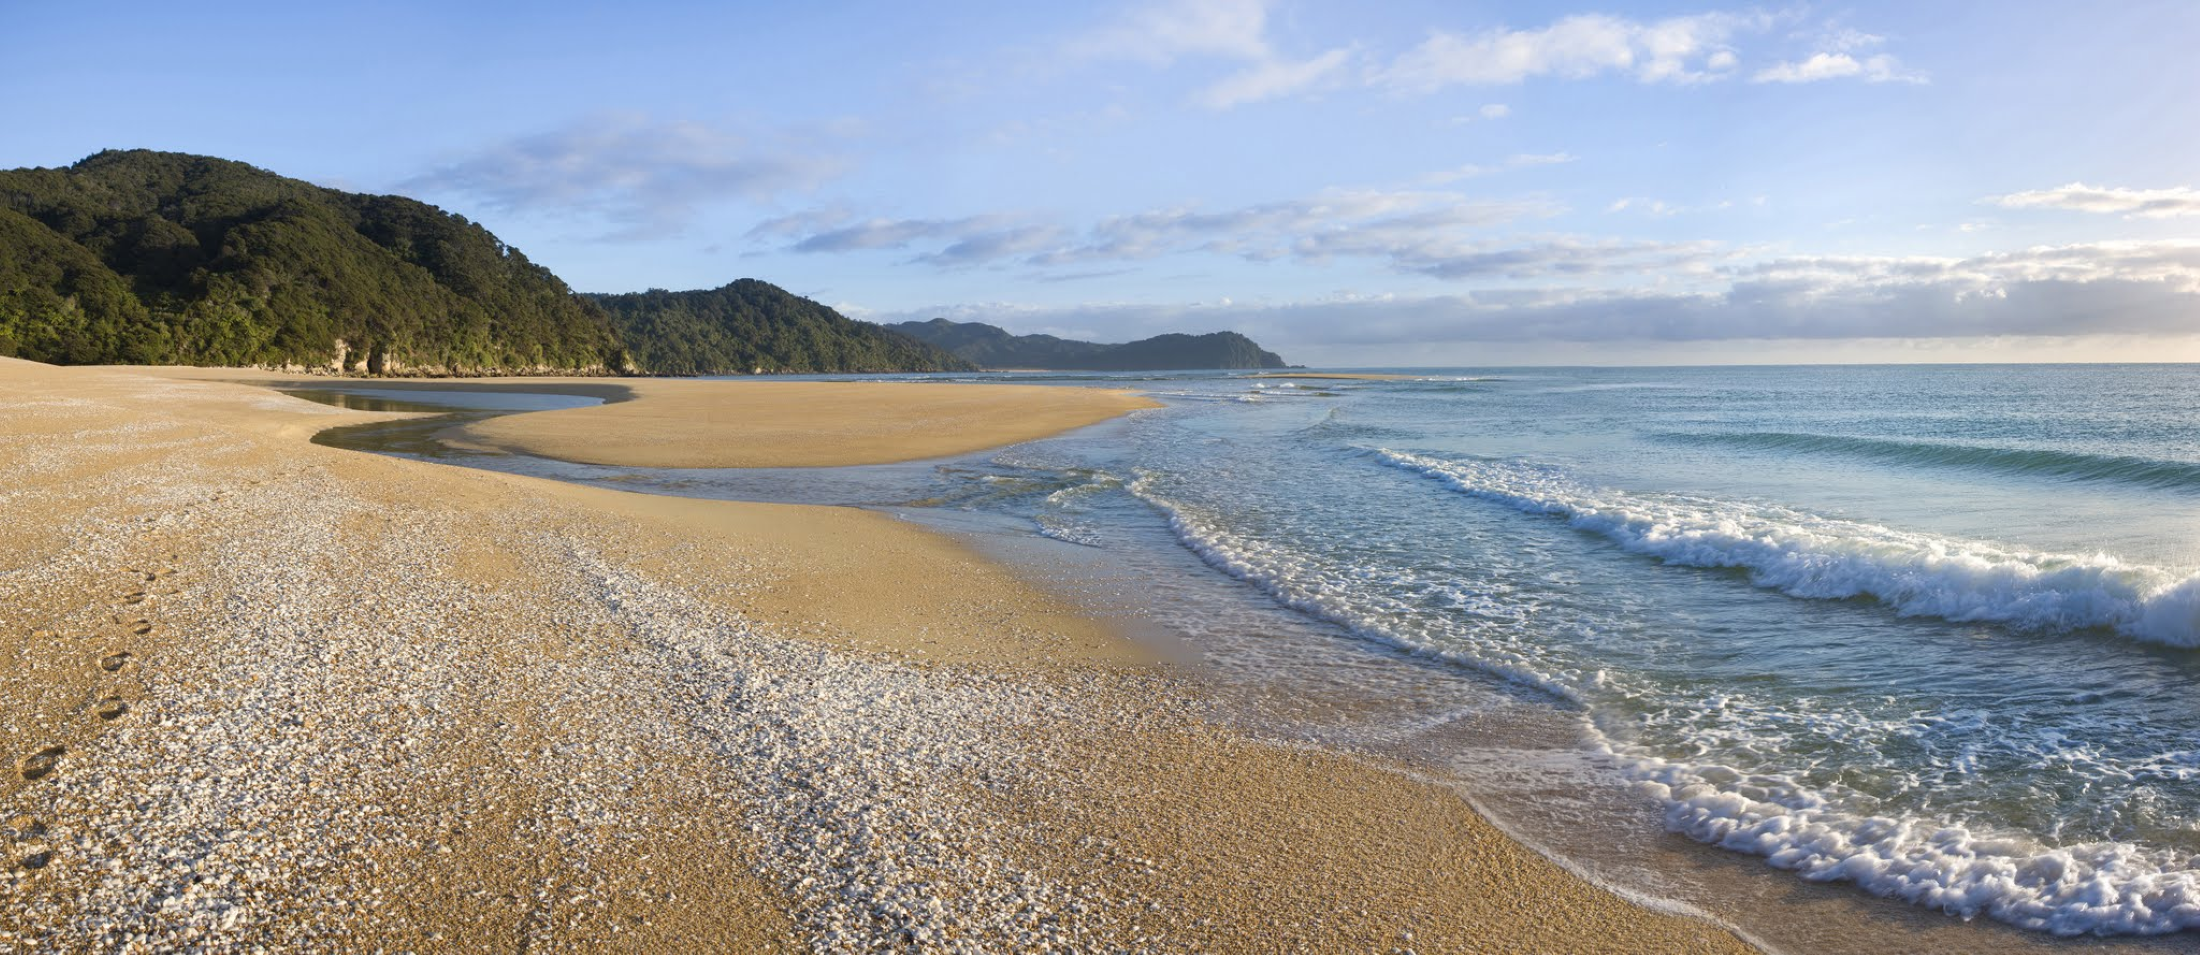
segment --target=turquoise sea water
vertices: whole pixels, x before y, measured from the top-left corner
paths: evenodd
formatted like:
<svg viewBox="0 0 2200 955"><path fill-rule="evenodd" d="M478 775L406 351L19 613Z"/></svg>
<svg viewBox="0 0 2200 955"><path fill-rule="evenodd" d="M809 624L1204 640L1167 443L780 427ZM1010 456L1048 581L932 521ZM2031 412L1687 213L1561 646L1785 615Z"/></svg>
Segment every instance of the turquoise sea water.
<svg viewBox="0 0 2200 955"><path fill-rule="evenodd" d="M1411 371L1408 381L1289 380L1220 374L1018 379L1140 388L1168 405L1092 431L960 460L864 470L822 482L800 472L646 472L527 463L545 474L673 493L875 504L945 524L1018 531L1130 565L1127 588L1157 589L1162 567L1205 576L1196 599L1145 593L1145 607L1232 680L1320 681L1343 696L1419 695L1353 718L1417 733L1496 705L1541 710L1608 774L1657 807L1657 825L1818 881L1846 882L1925 907L2060 934L2155 934L2200 926L2200 404L2200 369L2187 366L1876 367ZM1285 664L1278 634L1323 642ZM1456 673L1464 690L1431 690L1430 672Z"/></svg>

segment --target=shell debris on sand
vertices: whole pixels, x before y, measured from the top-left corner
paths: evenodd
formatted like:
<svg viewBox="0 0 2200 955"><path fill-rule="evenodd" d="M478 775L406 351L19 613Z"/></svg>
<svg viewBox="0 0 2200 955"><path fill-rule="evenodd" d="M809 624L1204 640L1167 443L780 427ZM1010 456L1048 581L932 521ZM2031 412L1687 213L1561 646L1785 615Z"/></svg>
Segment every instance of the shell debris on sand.
<svg viewBox="0 0 2200 955"><path fill-rule="evenodd" d="M77 514L47 534L70 543L44 562L8 567L1 581L12 595L68 592L87 566L152 566L132 556L147 538L188 542L189 584L160 599L156 617L119 617L132 645L103 647L85 678L98 696L83 752L40 749L22 762L23 775L49 784L8 794L0 811L37 814L44 840L0 881L0 929L38 949L362 945L466 936L467 925L499 924L538 948L587 947L613 934L601 913L636 883L616 877L635 827L709 810L735 816L758 848L745 873L784 893L807 948L861 952L886 942L944 952L1099 947L1113 900L1092 889L1063 887L1018 866L954 789L1019 771L1012 728L1061 703L1004 677L932 671L866 660L778 638L607 562L579 539L619 540L625 530L610 523L525 532L526 520L361 493L357 483L307 463L233 471L214 462L255 457L248 439L174 435L151 420L123 427L74 430L44 454L10 458L16 514ZM500 816L504 831L488 842L544 877L517 880L444 920L391 897L390 860L464 853L471 820ZM458 545L488 535L519 571L485 590L456 568ZM666 753L690 753L711 775L648 786ZM99 473L101 497L132 502L132 519L84 501L72 478ZM66 625L91 631L102 600L59 608ZM105 684L139 681L146 720L121 720L134 707ZM185 639L189 648L144 664L148 641ZM142 614L150 595L136 589L107 599Z"/></svg>

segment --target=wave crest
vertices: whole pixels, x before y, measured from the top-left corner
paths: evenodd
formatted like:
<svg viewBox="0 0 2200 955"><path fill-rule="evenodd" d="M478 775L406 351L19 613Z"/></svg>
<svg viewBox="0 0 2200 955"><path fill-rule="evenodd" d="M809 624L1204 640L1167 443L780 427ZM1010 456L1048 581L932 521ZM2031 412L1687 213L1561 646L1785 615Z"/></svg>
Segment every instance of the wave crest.
<svg viewBox="0 0 2200 955"><path fill-rule="evenodd" d="M1552 469L1506 462L1456 461L1378 449L1381 461L1440 481L1463 493L1535 513L1561 517L1574 527L1606 537L1627 551L1688 567L1743 569L1755 585L1806 599L1873 598L1902 614L1965 622L1992 622L2022 629L2067 631L2103 628L2140 640L2182 647L2200 646L2200 575L2182 576L2162 568L2125 563L2113 557L2042 554L1828 518L1770 506L1586 488Z"/></svg>

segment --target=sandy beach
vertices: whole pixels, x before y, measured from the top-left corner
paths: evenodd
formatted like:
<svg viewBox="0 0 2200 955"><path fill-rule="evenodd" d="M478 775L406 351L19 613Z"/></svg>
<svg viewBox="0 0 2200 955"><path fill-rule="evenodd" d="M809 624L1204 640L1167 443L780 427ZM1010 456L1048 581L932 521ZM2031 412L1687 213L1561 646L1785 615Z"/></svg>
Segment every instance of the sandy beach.
<svg viewBox="0 0 2200 955"><path fill-rule="evenodd" d="M0 950L781 951L1093 951L1738 952L1752 949L1715 924L1633 905L1506 838L1446 785L1376 761L1255 738L1199 718L1200 683L1056 597L948 539L869 511L648 497L317 447L315 431L390 416L340 410L248 385L120 369L64 369L0 359L0 729L9 771L0 782ZM931 457L1037 437L1141 408L1144 398L1089 389L716 382L566 383L629 390L633 399L590 409L499 417L453 439L580 460L675 466L833 464Z"/></svg>

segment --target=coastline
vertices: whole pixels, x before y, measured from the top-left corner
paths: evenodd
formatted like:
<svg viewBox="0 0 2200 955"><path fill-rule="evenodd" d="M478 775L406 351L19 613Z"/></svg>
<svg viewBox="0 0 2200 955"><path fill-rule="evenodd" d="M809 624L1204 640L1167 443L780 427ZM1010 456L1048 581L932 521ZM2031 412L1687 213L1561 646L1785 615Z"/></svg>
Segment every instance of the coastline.
<svg viewBox="0 0 2200 955"><path fill-rule="evenodd" d="M0 361L0 440L11 446L1 648L12 673L0 725L17 756L65 746L41 778L0 783L8 876L0 884L0 942L197 944L211 940L457 950L513 940L556 948L698 946L763 951L891 937L942 948L1054 945L1167 949L1748 951L1719 927L1633 906L1505 837L1446 787L1369 760L1256 740L1196 718L1197 684L951 540L868 511L636 496L322 448L306 440L322 427L377 420L244 386ZM129 711L103 720L110 697Z"/></svg>

